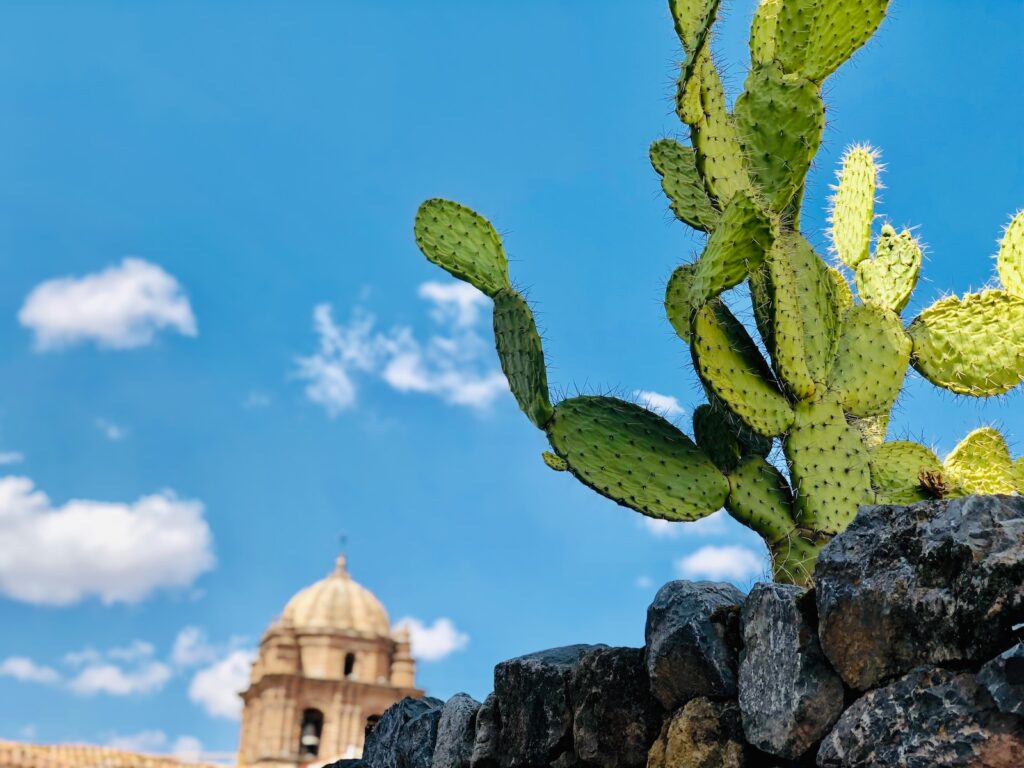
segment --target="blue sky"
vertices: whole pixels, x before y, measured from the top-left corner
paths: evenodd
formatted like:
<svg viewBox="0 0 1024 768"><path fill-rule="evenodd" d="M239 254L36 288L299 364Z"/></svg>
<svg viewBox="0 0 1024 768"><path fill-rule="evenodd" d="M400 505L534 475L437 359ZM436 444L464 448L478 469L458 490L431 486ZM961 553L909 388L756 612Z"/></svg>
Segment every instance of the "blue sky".
<svg viewBox="0 0 1024 768"><path fill-rule="evenodd" d="M0 3L0 459L0 738L121 743L158 751L184 745L218 753L235 749L237 725L222 690L291 593L329 572L344 532L353 575L380 595L394 620L410 616L433 630L435 661L421 661L419 679L433 695L487 694L494 662L569 641L641 644L645 608L657 585L710 558L686 560L705 547L723 548L741 586L759 575L759 541L729 521L656 528L542 465L543 440L495 383L487 309L418 255L410 229L417 204L429 196L455 197L487 215L505 235L515 281L529 292L545 334L552 382L560 390L655 392L678 399L683 425L698 396L686 351L661 316L661 290L672 268L700 248L700 240L671 219L645 154L652 139L681 134L670 105L678 45L663 2L477 2L39 2ZM875 40L826 85L830 126L810 184L803 228L824 249L825 200L837 160L848 143L867 141L881 148L888 167L880 210L897 225L918 226L929 256L908 317L947 292L981 287L992 277L996 238L1024 199L1019 76L1024 69L1024 6L1017 0L975 2L966 18L962 0L894 0L892 14ZM1018 447L1024 434L1020 394L985 403L959 400L911 378L890 435L915 437L946 451L978 424L999 423ZM717 44L733 92L743 81L751 0L733 0Z"/></svg>

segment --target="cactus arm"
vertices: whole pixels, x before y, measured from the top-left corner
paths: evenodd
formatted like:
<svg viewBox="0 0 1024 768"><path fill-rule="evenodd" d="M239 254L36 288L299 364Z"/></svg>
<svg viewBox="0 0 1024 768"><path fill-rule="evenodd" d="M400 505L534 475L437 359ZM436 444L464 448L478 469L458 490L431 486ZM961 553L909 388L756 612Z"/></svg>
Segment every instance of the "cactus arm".
<svg viewBox="0 0 1024 768"><path fill-rule="evenodd" d="M704 48L717 15L721 0L669 0L669 7L677 35L688 57L692 58Z"/></svg>
<svg viewBox="0 0 1024 768"><path fill-rule="evenodd" d="M845 316L837 352L830 374L829 389L838 393L845 411L855 417L869 417L887 414L896 400L905 378L910 359L912 344L897 316L891 311L867 305L853 307Z"/></svg>
<svg viewBox="0 0 1024 768"><path fill-rule="evenodd" d="M457 278L469 283L492 298L501 290L509 287L508 264L501 241L490 222L475 212L455 202L435 198L422 203L417 213L414 226L416 243L427 258Z"/></svg>
<svg viewBox="0 0 1024 768"><path fill-rule="evenodd" d="M997 262L997 267L1001 282L1006 291L1018 297L1024 298L1024 211L1020 211L1012 219L1003 236Z"/></svg>
<svg viewBox="0 0 1024 768"><path fill-rule="evenodd" d="M521 295L513 289L507 287L494 296L493 325L495 340L501 366L519 407L537 427L543 429L554 413L550 402L543 349L531 309Z"/></svg>
<svg viewBox="0 0 1024 768"><path fill-rule="evenodd" d="M931 498L921 482L922 472L942 472L942 464L934 452L922 445L909 441L893 441L881 445L871 452L870 459L871 482L875 493L875 502L881 504L910 504Z"/></svg>
<svg viewBox="0 0 1024 768"><path fill-rule="evenodd" d="M1006 441L997 430L987 427L973 431L958 444L944 462L945 473L955 484L959 492L966 494L1013 494L1017 489L1014 476L1014 467Z"/></svg>
<svg viewBox="0 0 1024 768"><path fill-rule="evenodd" d="M669 139L663 139L653 143L650 149L650 159L653 166L662 179L662 187L670 202L671 209L678 219L695 229L711 232L716 228L720 214L709 199L697 170L694 150Z"/></svg>
<svg viewBox="0 0 1024 768"><path fill-rule="evenodd" d="M839 182L831 202L830 220L831 224L830 233L833 251L847 267L856 268L859 263L868 258L870 253L871 227L874 216L875 197L878 173L877 152L866 146L854 146L844 156L839 176Z"/></svg>
<svg viewBox="0 0 1024 768"><path fill-rule="evenodd" d="M750 41L751 59L754 65L766 65L774 61L776 48L775 37L779 13L783 0L761 0L760 4L756 10L752 24Z"/></svg>
<svg viewBox="0 0 1024 768"><path fill-rule="evenodd" d="M922 261L921 247L910 232L906 230L899 234L887 224L882 230L873 258L863 260L856 266L855 277L860 298L867 304L900 313L905 307L917 283Z"/></svg>
<svg viewBox="0 0 1024 768"><path fill-rule="evenodd" d="M1002 291L988 290L959 298L950 297L937 302L918 316L907 329L913 342L912 364L918 372L935 385L959 394L984 397L1006 393L1024 380L1024 299Z"/></svg>
<svg viewBox="0 0 1024 768"><path fill-rule="evenodd" d="M724 504L729 488L726 478L690 439L666 420L637 405L612 398L585 396L565 400L555 405L555 415L546 429L554 451L568 464L568 470L584 484L608 498L648 516L675 521L692 521L711 514Z"/></svg>

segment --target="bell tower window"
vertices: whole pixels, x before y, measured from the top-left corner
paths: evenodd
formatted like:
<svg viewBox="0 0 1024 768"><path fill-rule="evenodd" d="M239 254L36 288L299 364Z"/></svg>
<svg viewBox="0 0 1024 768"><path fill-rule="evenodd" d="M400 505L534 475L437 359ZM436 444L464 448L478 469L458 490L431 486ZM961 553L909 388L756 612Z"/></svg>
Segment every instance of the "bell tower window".
<svg viewBox="0 0 1024 768"><path fill-rule="evenodd" d="M305 709L303 713L300 735L299 753L304 757L317 757L319 753L321 736L323 727L323 715L318 709Z"/></svg>
<svg viewBox="0 0 1024 768"><path fill-rule="evenodd" d="M354 653L347 653L344 660L344 678L351 678L353 675L355 667L356 657Z"/></svg>

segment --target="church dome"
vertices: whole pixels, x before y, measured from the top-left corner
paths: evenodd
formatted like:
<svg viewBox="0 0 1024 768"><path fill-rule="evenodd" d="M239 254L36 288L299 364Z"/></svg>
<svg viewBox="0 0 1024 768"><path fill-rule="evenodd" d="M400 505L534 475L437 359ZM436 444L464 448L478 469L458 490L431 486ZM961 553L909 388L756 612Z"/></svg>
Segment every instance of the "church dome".
<svg viewBox="0 0 1024 768"><path fill-rule="evenodd" d="M297 593L286 605L281 615L280 625L302 632L332 631L380 637L390 636L390 622L385 608L370 591L353 580L346 568L345 557L340 556L333 573Z"/></svg>

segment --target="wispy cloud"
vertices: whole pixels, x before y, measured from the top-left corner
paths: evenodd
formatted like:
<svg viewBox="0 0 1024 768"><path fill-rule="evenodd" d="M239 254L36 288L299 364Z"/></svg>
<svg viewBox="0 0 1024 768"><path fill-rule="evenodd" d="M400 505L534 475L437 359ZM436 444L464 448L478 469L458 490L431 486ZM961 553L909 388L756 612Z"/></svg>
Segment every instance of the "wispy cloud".
<svg viewBox="0 0 1024 768"><path fill-rule="evenodd" d="M21 657L9 657L0 661L0 677L9 677L19 681L42 684L56 684L62 681L62 677L58 671L51 667L38 664L29 658Z"/></svg>
<svg viewBox="0 0 1024 768"><path fill-rule="evenodd" d="M669 419L674 419L684 414L685 410L676 397L652 391L642 390L635 390L634 395L639 403L646 408L659 414Z"/></svg>
<svg viewBox="0 0 1024 768"><path fill-rule="evenodd" d="M87 666L83 669L68 682L68 687L76 693L84 695L93 695L101 693L116 696L151 693L161 689L172 677L172 669L161 661L149 660L128 669L113 663L99 663Z"/></svg>
<svg viewBox="0 0 1024 768"><path fill-rule="evenodd" d="M166 733L161 730L147 730L136 733L124 735L113 734L106 739L106 747L129 752L151 754L168 754L183 762L197 762L204 757L201 743L196 737L188 735L180 736L172 742Z"/></svg>
<svg viewBox="0 0 1024 768"><path fill-rule="evenodd" d="M24 461L24 453L17 451L7 451L3 452L0 452L0 465L7 465L18 464Z"/></svg>
<svg viewBox="0 0 1024 768"><path fill-rule="evenodd" d="M676 562L676 570L683 578L720 580L743 581L763 573L766 567L764 560L760 554L745 547L733 545L725 546L705 546Z"/></svg>
<svg viewBox="0 0 1024 768"><path fill-rule="evenodd" d="M250 391L242 401L242 407L247 410L257 410L269 407L272 403L272 399L270 395L266 393L258 391Z"/></svg>
<svg viewBox="0 0 1024 768"><path fill-rule="evenodd" d="M397 622L395 627L408 629L410 635L412 656L423 661L437 661L466 648L470 640L469 635L458 630L450 618L438 618L430 626L417 618L407 617Z"/></svg>
<svg viewBox="0 0 1024 768"><path fill-rule="evenodd" d="M118 442L125 439L128 435L128 430L124 427L103 418L97 418L95 421L96 426L100 431L104 437L113 442Z"/></svg>

